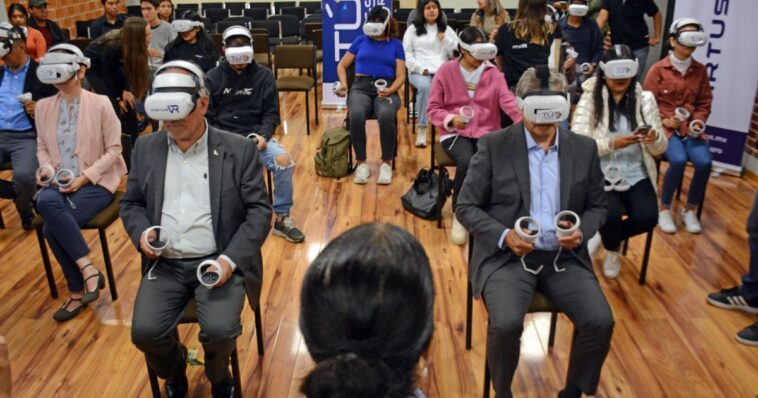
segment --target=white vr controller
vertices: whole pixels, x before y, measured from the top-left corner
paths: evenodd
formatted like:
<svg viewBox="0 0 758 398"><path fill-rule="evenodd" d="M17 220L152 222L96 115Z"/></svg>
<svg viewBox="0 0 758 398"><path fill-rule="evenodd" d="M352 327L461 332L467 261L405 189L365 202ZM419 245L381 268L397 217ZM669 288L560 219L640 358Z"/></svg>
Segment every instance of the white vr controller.
<svg viewBox="0 0 758 398"><path fill-rule="evenodd" d="M197 277L200 283L204 286L210 289L216 286L220 280L224 278L223 269L220 265L216 260L209 259L200 263L197 269Z"/></svg>
<svg viewBox="0 0 758 398"><path fill-rule="evenodd" d="M168 235L167 231L164 227L158 226L151 226L144 231L142 235L147 245L157 256L161 256L162 253L169 247L170 243L170 239ZM155 240L151 240L147 239L148 234L154 230L156 234Z"/></svg>
<svg viewBox="0 0 758 398"><path fill-rule="evenodd" d="M532 244L536 244L541 236L541 228L539 223L534 217L525 217L518 218L515 223L514 230L519 237L519 238ZM542 264L536 269L529 268L524 261L524 256L521 257L522 266L524 270L535 275L539 274L544 267Z"/></svg>
<svg viewBox="0 0 758 398"><path fill-rule="evenodd" d="M581 222L579 215L571 210L565 210L560 212L554 217L553 222L556 232L556 236L559 238L569 236L579 229ZM565 268L560 268L557 264L557 260L560 255L560 252L554 260L553 264L556 272L561 272L565 271ZM570 224L567 226L564 224L566 223Z"/></svg>
<svg viewBox="0 0 758 398"><path fill-rule="evenodd" d="M377 93L382 92L382 91L387 89L388 85L388 84L387 80L383 79L379 79L375 80L374 85L377 91ZM391 104L392 103L392 99L386 96L386 100Z"/></svg>
<svg viewBox="0 0 758 398"><path fill-rule="evenodd" d="M607 164L603 169L606 184L605 184L604 188L606 192L615 191L620 192L624 192L630 190L630 185L623 174L622 170L618 166L611 164Z"/></svg>
<svg viewBox="0 0 758 398"><path fill-rule="evenodd" d="M579 66L581 72L585 74L589 74L592 69L592 64L587 62L583 63Z"/></svg>
<svg viewBox="0 0 758 398"><path fill-rule="evenodd" d="M26 92L21 94L16 97L19 102L23 104L25 104L33 100L32 95L30 92Z"/></svg>
<svg viewBox="0 0 758 398"><path fill-rule="evenodd" d="M473 119L475 115L475 111L473 107L469 106L464 106L460 108L459 113L460 117L463 118L463 119L465 123L469 123L471 119Z"/></svg>
<svg viewBox="0 0 758 398"><path fill-rule="evenodd" d="M53 183L64 189L72 185L75 178L75 175L73 171L69 169L61 169L56 172L54 167L50 165L43 165L38 168L35 174L38 182L40 186L47 187Z"/></svg>
<svg viewBox="0 0 758 398"><path fill-rule="evenodd" d="M59 170L55 177L55 183L60 187L65 189L72 185L75 178L75 174L72 170L63 168Z"/></svg>
<svg viewBox="0 0 758 398"><path fill-rule="evenodd" d="M690 131L689 135L694 138L697 138L705 132L706 126L704 121L697 119L691 121L689 126L690 130Z"/></svg>
<svg viewBox="0 0 758 398"><path fill-rule="evenodd" d="M691 114L686 108L682 107L677 107L674 112L674 116L679 122L683 122L687 120L688 120L691 115Z"/></svg>

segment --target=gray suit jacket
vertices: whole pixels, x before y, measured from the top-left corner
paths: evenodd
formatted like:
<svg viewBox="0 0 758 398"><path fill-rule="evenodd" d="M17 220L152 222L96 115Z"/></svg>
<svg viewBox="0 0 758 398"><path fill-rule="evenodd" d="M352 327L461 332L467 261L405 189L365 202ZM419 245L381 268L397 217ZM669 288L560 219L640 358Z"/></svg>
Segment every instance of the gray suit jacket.
<svg viewBox="0 0 758 398"><path fill-rule="evenodd" d="M472 284L474 295L479 297L488 278L494 271L503 266L512 258L513 254L508 247L502 248L497 245L505 228L513 228L518 217L529 216L530 200L530 180L528 156L523 123L517 123L506 129L483 136L478 143L478 150L471 160L467 175L457 201L455 212L458 220L473 236L473 255L469 265L469 279ZM584 240L580 248L571 252L580 263L592 271L592 266L586 247L586 241L595 234L605 221L607 204L604 188L604 178L600 168L596 142L592 139L561 129L559 133L560 210L571 210L579 214L581 221L580 227Z"/></svg>
<svg viewBox="0 0 758 398"><path fill-rule="evenodd" d="M263 184L261 163L257 149L253 142L239 135L225 132L208 126L209 175L210 197L214 233L219 254L225 254L235 262L238 270L243 273L248 298L253 309L257 305L261 290L263 267L260 249L270 231L272 210ZM164 186L168 146L166 131L162 130L156 133L140 137L137 141L132 154L131 169L127 182L127 190L121 202L120 215L130 238L139 251L140 234L151 226L160 224L163 204Z"/></svg>

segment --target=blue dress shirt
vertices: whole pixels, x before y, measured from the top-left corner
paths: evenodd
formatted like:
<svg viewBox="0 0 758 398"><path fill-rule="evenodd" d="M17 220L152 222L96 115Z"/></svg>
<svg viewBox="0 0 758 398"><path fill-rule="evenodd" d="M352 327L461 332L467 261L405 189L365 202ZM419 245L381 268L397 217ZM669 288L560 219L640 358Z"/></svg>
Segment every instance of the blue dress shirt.
<svg viewBox="0 0 758 398"><path fill-rule="evenodd" d="M24 84L31 59L28 59L25 65L14 73L6 64L2 82L0 82L0 131L27 131L33 128L33 127L27 116L23 105L16 97L23 93Z"/></svg>

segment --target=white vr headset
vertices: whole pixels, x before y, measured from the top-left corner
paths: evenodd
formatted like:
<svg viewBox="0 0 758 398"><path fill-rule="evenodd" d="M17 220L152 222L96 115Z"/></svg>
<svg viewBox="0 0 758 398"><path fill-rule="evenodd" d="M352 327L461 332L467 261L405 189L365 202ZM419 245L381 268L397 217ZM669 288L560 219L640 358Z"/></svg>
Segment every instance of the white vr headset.
<svg viewBox="0 0 758 398"><path fill-rule="evenodd" d="M481 43L467 44L460 40L459 44L461 48L469 52L471 56L478 60L485 61L492 60L497 54L497 48L495 44L489 43Z"/></svg>
<svg viewBox="0 0 758 398"><path fill-rule="evenodd" d="M0 58L4 57L11 51L13 46L16 41L25 41L25 31L21 29L14 26L8 22L2 22L0 25Z"/></svg>
<svg viewBox="0 0 758 398"><path fill-rule="evenodd" d="M639 67L637 60L625 59L617 59L607 62L600 62L599 65L607 77L611 79L621 79L634 78L637 74Z"/></svg>
<svg viewBox="0 0 758 398"><path fill-rule="evenodd" d="M547 66L538 66L536 69L537 76L541 82L541 90L530 92L521 97L517 98L517 104L522 111L523 117L531 122L538 124L547 124L560 123L568 118L570 110L570 102L567 94L559 91L550 90L549 85L550 72Z"/></svg>
<svg viewBox="0 0 758 398"><path fill-rule="evenodd" d="M182 19L178 19L171 22L172 27L179 33L183 33L188 32L196 27L204 28L204 24L199 21L188 20Z"/></svg>
<svg viewBox="0 0 758 398"><path fill-rule="evenodd" d="M697 19L693 18L680 18L673 22L668 33L671 35L681 44L688 47L700 47L706 45L708 42L708 34L704 32L703 27ZM693 25L697 27L697 31L678 32L681 28L689 25Z"/></svg>
<svg viewBox="0 0 758 398"><path fill-rule="evenodd" d="M70 44L59 44L50 48L40 61L40 65L36 72L38 79L45 84L57 84L64 83L73 78L75 78L82 65L89 68L91 64L91 60L83 54L79 48Z"/></svg>
<svg viewBox="0 0 758 398"><path fill-rule="evenodd" d="M224 56L228 63L232 65L247 64L252 64L254 52L252 45L253 38L248 29L241 26L233 26L226 29L223 34L224 52ZM250 45L234 47L227 47L226 44L228 39L237 36L243 36L247 38L251 44Z"/></svg>
<svg viewBox="0 0 758 398"><path fill-rule="evenodd" d="M568 8L569 15L578 17L582 17L586 16L589 10L589 6L585 4L570 4Z"/></svg>
<svg viewBox="0 0 758 398"><path fill-rule="evenodd" d="M386 8L382 7L387 11L387 16L384 22L368 22L364 23L363 28L363 33L370 37L374 37L382 35L385 31L390 18L390 11Z"/></svg>
<svg viewBox="0 0 758 398"><path fill-rule="evenodd" d="M152 92L145 100L145 109L148 116L153 120L166 121L182 120L194 111L200 89L204 88L203 74L200 68L190 62L184 61L173 61L165 64L159 68L153 81ZM189 71L191 75L174 72L163 72L171 68L177 68Z"/></svg>

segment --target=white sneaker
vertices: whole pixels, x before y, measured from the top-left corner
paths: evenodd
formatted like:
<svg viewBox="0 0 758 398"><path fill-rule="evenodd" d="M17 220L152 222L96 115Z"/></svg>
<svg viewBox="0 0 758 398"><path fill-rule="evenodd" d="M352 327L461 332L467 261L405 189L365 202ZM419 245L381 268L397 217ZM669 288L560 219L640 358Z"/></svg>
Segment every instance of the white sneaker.
<svg viewBox="0 0 758 398"><path fill-rule="evenodd" d="M666 209L659 212L658 225L663 232L671 234L675 233L677 228L672 217L670 209Z"/></svg>
<svg viewBox="0 0 758 398"><path fill-rule="evenodd" d="M365 162L357 166L355 170L354 183L364 185L362 184L366 184L371 173L368 166Z"/></svg>
<svg viewBox="0 0 758 398"><path fill-rule="evenodd" d="M620 272L621 267L620 256L619 252L615 251L606 250L606 255L603 262L603 273L606 278L613 279L617 277Z"/></svg>
<svg viewBox="0 0 758 398"><path fill-rule="evenodd" d="M392 175L393 173L391 165L386 163L382 163L379 170L379 175L377 180L377 184L383 185L387 185L391 183L392 179Z"/></svg>
<svg viewBox="0 0 758 398"><path fill-rule="evenodd" d="M701 233L702 229L696 214L695 210L683 210L682 218L685 225L687 231L692 234L697 234Z"/></svg>
<svg viewBox="0 0 758 398"><path fill-rule="evenodd" d="M419 127L418 129L416 142L415 145L417 147L425 147L427 146L427 142L426 138L427 134L427 127Z"/></svg>
<svg viewBox="0 0 758 398"><path fill-rule="evenodd" d="M462 224L461 225L455 216L454 216L451 230L450 234L450 238L451 242L457 245L465 245L468 241L468 232Z"/></svg>
<svg viewBox="0 0 758 398"><path fill-rule="evenodd" d="M591 260L593 260L596 258L602 242L598 231L596 234L592 236L587 243L589 255Z"/></svg>

